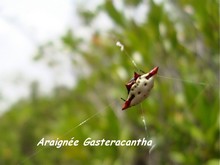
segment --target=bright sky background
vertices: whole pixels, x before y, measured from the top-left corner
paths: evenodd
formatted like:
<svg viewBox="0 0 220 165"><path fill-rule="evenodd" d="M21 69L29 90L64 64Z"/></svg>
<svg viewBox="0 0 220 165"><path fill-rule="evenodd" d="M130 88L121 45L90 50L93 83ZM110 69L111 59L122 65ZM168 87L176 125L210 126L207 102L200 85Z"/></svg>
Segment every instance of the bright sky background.
<svg viewBox="0 0 220 165"><path fill-rule="evenodd" d="M43 64L34 62L32 60L37 50L39 45L45 43L49 40L55 40L71 26L78 23L75 17L75 10L73 2L69 0L18 0L20 1L12 0L0 0L0 113L10 105L22 97L27 97L29 94L29 84L35 80L38 80L45 92L49 92L52 88L54 84L55 74ZM68 66L62 70L64 74L59 80L71 84L72 78L68 70ZM67 71L65 75L65 70Z"/></svg>
<svg viewBox="0 0 220 165"><path fill-rule="evenodd" d="M65 65L55 71L48 68L46 64L39 62L34 62L33 58L37 51L39 46L50 41L55 41L67 31L70 27L76 31L79 36L88 36L89 29L80 27L80 21L76 14L76 7L79 5L91 11L93 11L98 4L103 2L103 0L38 0L0 0L0 114L13 103L17 101L20 98L29 96L30 83L36 80L38 81L43 94L47 94L51 91L55 84L64 84L68 86L74 85L74 79L72 73L70 73L70 64L68 61L64 61ZM106 15L102 13L95 22L93 27L97 30L103 30L108 27L112 26ZM137 16L137 21L143 20L146 15L147 7L140 6L136 11L126 10L126 15L131 18ZM123 4L115 0L117 8L124 11Z"/></svg>

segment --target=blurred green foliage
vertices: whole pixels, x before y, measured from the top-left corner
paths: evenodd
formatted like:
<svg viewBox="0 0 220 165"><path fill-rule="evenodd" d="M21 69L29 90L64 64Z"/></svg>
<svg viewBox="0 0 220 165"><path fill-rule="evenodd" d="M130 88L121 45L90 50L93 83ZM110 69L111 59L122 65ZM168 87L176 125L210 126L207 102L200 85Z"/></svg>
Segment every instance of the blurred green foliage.
<svg viewBox="0 0 220 165"><path fill-rule="evenodd" d="M99 13L104 12L114 24L115 28L105 32L95 31L88 43L82 38L75 37L76 32L69 30L61 39L63 46L63 51L70 54L77 83L73 89L58 86L50 97L40 96L37 84L33 84L30 99L22 100L12 106L8 112L1 116L0 130L1 134L0 164L100 164L104 165L139 164L162 164L169 165L196 164L217 165L219 161L219 96L218 92L219 82L219 31L218 2L209 0L191 1L186 0L176 1L169 0L158 3L151 1L146 2L127 0L123 7L128 6L135 9L138 5L147 5L149 10L144 21L139 23L133 19L128 19L122 11L118 10L112 2L107 0L93 13L80 9L80 15L85 22L85 26L90 26ZM155 86L149 98L139 105L122 112L120 96L126 98L127 93L124 85L136 70L129 58L115 46L116 41L121 41L125 46L126 52L134 58L140 70L148 71L155 66L159 66L159 72L155 82ZM146 138L155 140L156 146L149 154L149 147L113 147L85 147L81 144L75 147L63 147L59 149L52 147L36 147L37 143L43 137L51 139L70 139L74 137L82 142L89 137L93 139L117 139L121 140ZM39 53L35 60L43 60L47 54L45 50L49 47L56 48L53 44L47 44L39 49ZM147 125L147 131L145 131L141 116L144 115Z"/></svg>

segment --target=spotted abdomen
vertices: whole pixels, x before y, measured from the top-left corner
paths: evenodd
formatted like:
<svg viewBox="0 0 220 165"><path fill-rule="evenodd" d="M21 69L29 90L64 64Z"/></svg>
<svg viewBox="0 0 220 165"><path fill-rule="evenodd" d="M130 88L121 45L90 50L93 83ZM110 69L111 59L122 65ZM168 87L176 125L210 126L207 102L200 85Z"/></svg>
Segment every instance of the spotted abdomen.
<svg viewBox="0 0 220 165"><path fill-rule="evenodd" d="M124 104L122 108L122 110L124 110L130 107L138 104L148 97L150 92L154 85L154 76L157 72L158 71L158 67L156 67L153 69L148 73L141 75L136 76L132 81L129 81L129 82L126 86L128 90L128 97Z"/></svg>
<svg viewBox="0 0 220 165"><path fill-rule="evenodd" d="M147 76L145 75L143 75L139 77L136 81L131 88L130 92L128 96L129 99L129 97L133 97L133 99L131 101L130 106L133 106L140 103L142 101L148 97L150 92L153 87L154 83L154 78L152 77L148 79L144 78Z"/></svg>

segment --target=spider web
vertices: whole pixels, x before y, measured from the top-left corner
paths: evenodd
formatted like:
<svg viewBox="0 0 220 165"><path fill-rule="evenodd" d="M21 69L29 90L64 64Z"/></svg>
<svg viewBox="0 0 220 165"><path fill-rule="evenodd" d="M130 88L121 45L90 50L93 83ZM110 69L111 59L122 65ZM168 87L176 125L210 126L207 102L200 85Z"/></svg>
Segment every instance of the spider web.
<svg viewBox="0 0 220 165"><path fill-rule="evenodd" d="M100 111L95 113L88 117L78 124L72 127L62 135L60 136L63 137L73 132L73 131L86 124L90 122L89 121L101 115L105 112L108 107L112 107L110 106L114 104L112 103L105 107L103 111ZM189 80L181 79L170 77L169 77L158 75L158 77L163 78L164 78L176 81L181 81L185 83L190 83L196 85L209 86L210 84L198 82L196 82ZM147 120L145 114L144 116L144 111L142 107L142 103L140 103L141 106L140 111L141 109L141 114L140 118L143 124L144 129L146 136L147 139L151 138L150 137L150 132L148 132L147 125ZM44 148L39 148L41 149L37 149L36 151L21 162L18 164L23 164L28 160L35 156L44 150L46 149ZM145 160L149 163L147 164L152 164L150 159L150 155L152 152L156 147L157 143L153 140L152 146L150 148L146 154L148 154L149 155L148 160ZM204 88L201 92L206 89Z"/></svg>
<svg viewBox="0 0 220 165"><path fill-rule="evenodd" d="M103 113L110 107L115 104L113 101L111 104L110 102L107 106L106 105L102 111L99 111L89 116L79 123L78 124L71 127L65 132L60 136L63 137L71 133L77 129L81 127L86 124L89 124L90 121L95 118L100 116ZM158 74L156 76L157 78L166 79L172 81L178 81L189 84L203 86L204 88L200 91L202 92L209 86L213 86L213 84L211 84L203 82L199 82L193 81L189 79L182 79L174 77L170 77ZM143 128L145 132L146 136L144 136L148 139L150 139L151 138L150 133L147 126L147 119L145 115L144 116L144 111L142 105L142 103L140 103L139 112L140 110L140 119L143 124ZM119 46L121 51L124 51L126 55L132 63L137 70L139 70L136 63L135 62L128 54L124 49L124 45L122 44L118 41L117 43L116 41L116 46ZM148 161L146 156L146 163L151 164L153 164L150 159L150 156L154 149L156 148L157 144L155 140L152 140L153 142L152 146L148 149L148 158L149 158ZM17 163L19 164L23 164L28 160L29 160L38 154L46 149L47 148L39 148L41 149L37 149L34 153L30 155L25 159L21 162ZM194 102L196 99L195 97Z"/></svg>

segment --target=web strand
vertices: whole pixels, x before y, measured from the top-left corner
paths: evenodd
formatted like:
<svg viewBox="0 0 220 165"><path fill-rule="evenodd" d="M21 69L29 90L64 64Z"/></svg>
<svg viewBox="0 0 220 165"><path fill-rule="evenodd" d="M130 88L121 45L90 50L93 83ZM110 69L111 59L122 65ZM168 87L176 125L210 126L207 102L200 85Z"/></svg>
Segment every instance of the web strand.
<svg viewBox="0 0 220 165"><path fill-rule="evenodd" d="M135 62L132 58L127 52L128 51L124 51L126 56L128 57L136 69L136 70L140 71L139 70L136 63Z"/></svg>
<svg viewBox="0 0 220 165"><path fill-rule="evenodd" d="M148 138L147 128L146 121L144 114L144 112L142 106L142 102L141 104L141 115L142 121L144 125L145 131L147 135Z"/></svg>
<svg viewBox="0 0 220 165"><path fill-rule="evenodd" d="M210 84L203 82L197 82L189 80L181 79L173 77L169 77L160 75L157 75L157 77L167 79L178 81L184 82L187 83L199 85L204 86L210 85Z"/></svg>
<svg viewBox="0 0 220 165"><path fill-rule="evenodd" d="M85 124L89 121L95 117L99 115L103 112L109 107L112 105L110 103L109 105L105 107L103 111L100 111L95 113L81 122L77 125L71 128L62 135L60 136L63 137L69 134L76 129L81 126ZM22 161L23 162L17 163L19 164L23 164L28 160L35 156L41 152L45 149L47 148L40 148L42 149L38 149L29 156Z"/></svg>
<svg viewBox="0 0 220 165"><path fill-rule="evenodd" d="M101 112L102 111L98 112L97 112L83 121L74 127L72 128L62 135L63 136L65 136L72 132L74 130L81 126L96 116L98 116ZM106 109L106 108L105 107L105 109Z"/></svg>
<svg viewBox="0 0 220 165"><path fill-rule="evenodd" d="M121 42L117 41L116 44L116 46L120 47L121 52L122 51L124 51L125 54L129 59L132 63L136 70L139 70L137 66L137 65L133 59L127 52L124 48L124 46L125 45L121 44Z"/></svg>
<svg viewBox="0 0 220 165"><path fill-rule="evenodd" d="M142 122L143 122L146 135L147 140L149 137L149 133L148 133L146 120L143 109L142 104L142 102L140 107L141 109L141 114ZM153 143L152 144L152 145L149 150L147 154L148 154L149 158L148 160L146 157L146 163L147 161L149 165L150 163L149 164L150 159L150 155L155 147L156 146L156 142L155 144L154 140L151 139Z"/></svg>

